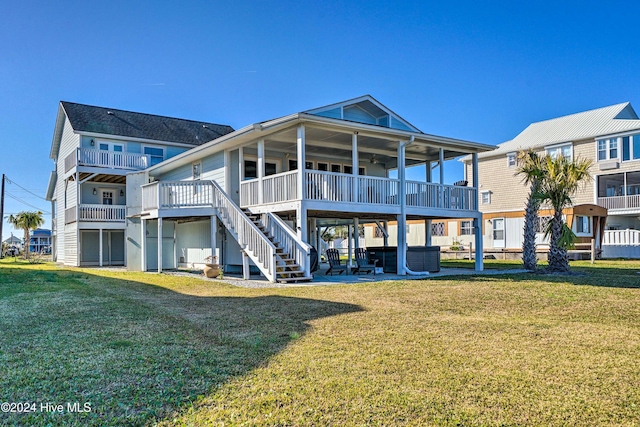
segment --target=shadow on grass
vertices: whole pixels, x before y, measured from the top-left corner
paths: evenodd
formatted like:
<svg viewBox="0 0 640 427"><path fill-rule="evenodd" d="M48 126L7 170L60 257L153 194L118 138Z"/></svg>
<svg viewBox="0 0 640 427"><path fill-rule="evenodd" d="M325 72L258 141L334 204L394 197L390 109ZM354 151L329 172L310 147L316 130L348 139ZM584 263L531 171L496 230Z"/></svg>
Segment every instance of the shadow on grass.
<svg viewBox="0 0 640 427"><path fill-rule="evenodd" d="M564 283L570 283L576 285L623 288L640 288L640 262L633 260L600 260L591 266L587 261L571 262L571 270L568 274L556 273L546 273L542 271L546 265L541 265L541 271L533 273L502 274L498 276L486 276L482 275L472 276L448 276L434 277L428 280L459 280L469 282L485 282L490 280L501 281L542 281ZM498 270L516 268L522 268L521 263L514 261L485 262L485 269L494 269ZM452 262L443 262L443 267L472 268L472 262L466 261L456 261Z"/></svg>
<svg viewBox="0 0 640 427"><path fill-rule="evenodd" d="M170 417L173 412L183 410L224 384L237 378L266 363L293 341L300 339L309 328L309 322L315 319L360 311L358 306L335 302L278 296L204 297L183 294L158 286L92 275L90 271L38 270L0 265L0 363L4 373L0 378L0 402L36 402L35 412L19 414L0 413L0 425L144 425ZM68 403L91 404L91 411L84 413L68 412ZM43 411L40 405L45 402L64 405L63 413ZM227 294L241 293L231 288Z"/></svg>

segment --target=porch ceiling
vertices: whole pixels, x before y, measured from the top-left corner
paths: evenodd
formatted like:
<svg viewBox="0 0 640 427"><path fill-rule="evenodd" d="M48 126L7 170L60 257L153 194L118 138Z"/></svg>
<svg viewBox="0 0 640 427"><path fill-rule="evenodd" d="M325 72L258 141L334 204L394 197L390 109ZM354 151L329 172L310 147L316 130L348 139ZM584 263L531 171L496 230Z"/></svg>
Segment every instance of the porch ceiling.
<svg viewBox="0 0 640 427"><path fill-rule="evenodd" d="M126 176L120 175L116 175L100 174L91 178L91 182L105 183L120 184L126 184ZM80 182L84 181L84 180L92 175L92 173L80 173L79 178Z"/></svg>
<svg viewBox="0 0 640 427"><path fill-rule="evenodd" d="M308 154L320 156L330 153L336 156L350 158L352 145L352 133L342 132L324 128L307 127L305 130L306 150ZM358 153L363 158L370 158L375 154L376 160L382 163L393 163L397 157L398 141L359 134L358 139ZM437 143L430 145L420 141L416 141L406 147L405 152L409 164L419 161L423 162L427 160L433 161L439 159L439 147ZM293 127L265 138L266 145L271 149L296 154L297 129ZM469 153L453 150L443 146L445 159L452 159Z"/></svg>

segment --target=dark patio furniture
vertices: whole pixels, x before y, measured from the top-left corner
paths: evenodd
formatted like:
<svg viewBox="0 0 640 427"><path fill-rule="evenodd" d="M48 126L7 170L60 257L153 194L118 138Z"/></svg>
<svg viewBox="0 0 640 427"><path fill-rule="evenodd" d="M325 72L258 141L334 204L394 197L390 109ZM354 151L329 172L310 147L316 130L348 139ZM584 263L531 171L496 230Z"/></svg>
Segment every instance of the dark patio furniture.
<svg viewBox="0 0 640 427"><path fill-rule="evenodd" d="M368 273L372 271L376 274L375 268L376 268L378 260L377 259L373 260L373 263L370 262L368 253L366 249L362 248L355 248L355 255L357 267L353 271L354 275L356 273L360 274L360 272L364 272Z"/></svg>
<svg viewBox="0 0 640 427"><path fill-rule="evenodd" d="M329 265L330 266L326 273L333 275L334 271L340 274L347 271L347 265L341 265L339 254L338 250L334 248L326 249L326 254Z"/></svg>

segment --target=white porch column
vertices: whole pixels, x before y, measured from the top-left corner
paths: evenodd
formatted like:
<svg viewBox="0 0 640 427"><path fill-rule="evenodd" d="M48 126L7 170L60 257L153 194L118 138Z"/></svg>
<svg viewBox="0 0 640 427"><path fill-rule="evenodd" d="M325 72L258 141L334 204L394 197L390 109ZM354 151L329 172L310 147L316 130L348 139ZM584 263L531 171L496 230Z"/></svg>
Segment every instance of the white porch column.
<svg viewBox="0 0 640 427"><path fill-rule="evenodd" d="M242 257L243 275L243 279L245 280L249 280L250 278L250 270L249 257L248 255L245 251L245 249L242 249Z"/></svg>
<svg viewBox="0 0 640 427"><path fill-rule="evenodd" d="M424 219L425 229L425 246L432 246L432 237L431 228L432 220L428 219L426 219L425 221Z"/></svg>
<svg viewBox="0 0 640 427"><path fill-rule="evenodd" d="M472 153L472 181L473 187L476 191L475 200L473 204L469 207L473 209L478 209L479 204L478 199L480 195L479 192L479 176L478 157L478 153Z"/></svg>
<svg viewBox="0 0 640 427"><path fill-rule="evenodd" d="M147 222L145 219L141 219L141 239L140 243L141 247L141 271L147 271L147 249L146 240Z"/></svg>
<svg viewBox="0 0 640 427"><path fill-rule="evenodd" d="M432 162L430 161L426 161L425 164L425 169L426 167L425 174L425 181L428 183L432 182Z"/></svg>
<svg viewBox="0 0 640 427"><path fill-rule="evenodd" d="M405 145L401 142L399 142L397 151L398 167L399 191L400 213L397 217L397 274L402 275L406 274L405 268L406 264L406 208L405 157Z"/></svg>
<svg viewBox="0 0 640 427"><path fill-rule="evenodd" d="M354 132L352 136L352 167L353 181L352 190L353 194L352 201L356 203L359 199L359 187L358 182L359 168L358 145L358 132Z"/></svg>
<svg viewBox="0 0 640 427"><path fill-rule="evenodd" d="M225 179L224 186L224 190L229 196L231 193L231 160L230 151L225 149L224 154L224 164L225 168L224 175Z"/></svg>
<svg viewBox="0 0 640 427"><path fill-rule="evenodd" d="M348 238L348 257L347 264L348 266L352 266L352 256L353 252L352 241L352 226L350 223L348 226L348 230L347 234Z"/></svg>
<svg viewBox="0 0 640 427"><path fill-rule="evenodd" d="M309 239L308 241L317 248L316 244L317 238L317 219L315 218L310 218L309 221Z"/></svg>
<svg viewBox="0 0 640 427"><path fill-rule="evenodd" d="M210 232L211 252L212 256L216 257L218 256L217 251L217 218L214 214L210 218ZM219 263L219 260L213 260L212 258L212 263Z"/></svg>
<svg viewBox="0 0 640 427"><path fill-rule="evenodd" d="M178 267L177 246L177 221L174 221L173 224L173 267L171 268L176 268Z"/></svg>
<svg viewBox="0 0 640 427"><path fill-rule="evenodd" d="M263 182L265 166L265 144L264 139L260 139L257 143L257 154L258 158L257 165L257 176L259 180L258 193L258 201L261 205L263 202Z"/></svg>
<svg viewBox="0 0 640 427"><path fill-rule="evenodd" d="M158 230L157 245L158 256L157 269L158 273L162 273L162 221L163 221L161 217L159 217L158 219L157 232Z"/></svg>
<svg viewBox="0 0 640 427"><path fill-rule="evenodd" d="M305 186L305 125L299 125L297 129L297 162L298 168L297 181L297 185L298 199L301 200L303 199L306 193L304 190ZM305 216L305 223L306 221L306 214Z"/></svg>
<svg viewBox="0 0 640 427"><path fill-rule="evenodd" d="M474 218L473 225L474 225L475 241L475 271L483 271L483 246L482 223L482 214L478 214L478 217Z"/></svg>
<svg viewBox="0 0 640 427"><path fill-rule="evenodd" d="M439 182L441 185L444 184L444 165L443 167L444 159L444 151L441 147L439 150Z"/></svg>
<svg viewBox="0 0 640 427"><path fill-rule="evenodd" d="M296 210L296 224L297 236L300 241L308 242L307 209L301 205Z"/></svg>
<svg viewBox="0 0 640 427"><path fill-rule="evenodd" d="M103 265L103 231L101 227L99 230L99 266L102 267Z"/></svg>

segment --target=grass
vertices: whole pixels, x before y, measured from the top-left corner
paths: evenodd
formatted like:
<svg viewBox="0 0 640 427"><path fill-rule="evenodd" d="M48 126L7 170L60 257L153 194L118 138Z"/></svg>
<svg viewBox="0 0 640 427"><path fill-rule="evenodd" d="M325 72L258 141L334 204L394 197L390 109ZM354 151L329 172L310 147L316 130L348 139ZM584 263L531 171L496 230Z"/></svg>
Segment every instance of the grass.
<svg viewBox="0 0 640 427"><path fill-rule="evenodd" d="M540 426L640 425L640 279L640 262L573 263L574 276L515 275L437 278L425 281L385 282L356 285L267 289L241 289L187 277L83 269L59 270L49 264L34 265L0 261L0 401L91 402L91 413L0 414L0 424L17 425L329 425ZM517 263L495 261L486 266L514 267Z"/></svg>

